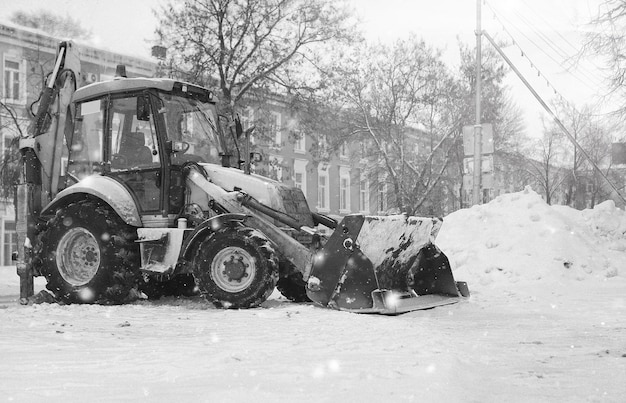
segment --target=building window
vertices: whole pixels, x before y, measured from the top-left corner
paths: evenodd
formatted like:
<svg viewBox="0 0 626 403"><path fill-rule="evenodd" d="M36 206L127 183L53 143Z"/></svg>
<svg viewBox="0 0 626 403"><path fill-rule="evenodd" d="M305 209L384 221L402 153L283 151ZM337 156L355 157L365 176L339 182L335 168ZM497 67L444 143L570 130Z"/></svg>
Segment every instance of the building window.
<svg viewBox="0 0 626 403"><path fill-rule="evenodd" d="M272 141L271 147L278 148L282 147L281 117L280 113L272 111L270 114L270 130Z"/></svg>
<svg viewBox="0 0 626 403"><path fill-rule="evenodd" d="M325 211L329 211L329 195L328 188L329 180L328 169L328 165L324 164L320 164L318 168L318 195L317 206L318 210Z"/></svg>
<svg viewBox="0 0 626 403"><path fill-rule="evenodd" d="M294 152L299 153L305 153L306 151L305 137L306 137L304 133L298 133L298 138L295 139L294 146Z"/></svg>
<svg viewBox="0 0 626 403"><path fill-rule="evenodd" d="M345 142L341 144L339 150L339 154L340 158L345 159L349 158L348 157L348 148L346 143Z"/></svg>
<svg viewBox="0 0 626 403"><path fill-rule="evenodd" d="M327 153L329 148L329 145L326 137L325 136L321 136L318 140L318 143L319 151L323 153Z"/></svg>
<svg viewBox="0 0 626 403"><path fill-rule="evenodd" d="M5 57L4 64L4 97L8 102L19 103L25 102L25 96L24 98L23 93L25 78L25 72L23 68L23 64L15 60L7 59Z"/></svg>
<svg viewBox="0 0 626 403"><path fill-rule="evenodd" d="M304 176L302 172L295 172L294 182L294 186L299 189L302 189L303 187L303 182Z"/></svg>
<svg viewBox="0 0 626 403"><path fill-rule="evenodd" d="M346 213L350 211L350 167L341 166L339 169L340 197L339 204L339 208L341 213Z"/></svg>
<svg viewBox="0 0 626 403"><path fill-rule="evenodd" d="M349 178L345 177L341 177L340 180L340 211L344 212L348 212L349 210Z"/></svg>
<svg viewBox="0 0 626 403"><path fill-rule="evenodd" d="M360 182L359 203L359 210L362 212L369 212L370 209L369 204L369 181L365 175L361 172Z"/></svg>
<svg viewBox="0 0 626 403"><path fill-rule="evenodd" d="M307 195L307 183L306 168L308 162L307 160L295 159L294 162L293 173L294 171L294 186L301 189L306 198Z"/></svg>
<svg viewBox="0 0 626 403"><path fill-rule="evenodd" d="M380 177L382 178L379 178L378 189L378 212L382 213L386 212L388 208L387 205L387 184L384 177Z"/></svg>
<svg viewBox="0 0 626 403"><path fill-rule="evenodd" d="M13 265L12 258L12 253L17 250L17 243L16 226L14 222L4 222L4 244L3 253L4 251L3 260L3 265L8 266Z"/></svg>

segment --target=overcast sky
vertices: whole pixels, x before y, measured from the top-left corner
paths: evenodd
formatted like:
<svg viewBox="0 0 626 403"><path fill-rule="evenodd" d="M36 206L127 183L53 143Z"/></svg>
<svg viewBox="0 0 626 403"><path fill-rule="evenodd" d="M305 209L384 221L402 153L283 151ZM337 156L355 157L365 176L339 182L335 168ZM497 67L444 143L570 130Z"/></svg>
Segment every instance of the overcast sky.
<svg viewBox="0 0 626 403"><path fill-rule="evenodd" d="M557 93L573 103L589 102L602 86L595 68L586 64L570 70L566 58L576 53L586 24L597 11L600 0L492 0L482 6L482 24L484 29L497 39L512 43L514 39L518 46L508 46L505 51L540 94L548 99ZM350 0L362 21L362 26L368 39L388 42L413 32L430 44L445 50L445 57L452 66L458 61L457 38L473 46L475 42L476 12L476 0ZM0 0L0 19L5 20L16 10L32 11L43 8L62 15L68 15L80 21L84 28L91 29L94 37L94 45L122 53L150 58L151 41L156 24L153 10L166 0ZM507 82L513 88L516 100L527 112L526 119L531 132L539 131L538 118L541 108L515 75L511 74ZM483 47L490 46L483 38Z"/></svg>

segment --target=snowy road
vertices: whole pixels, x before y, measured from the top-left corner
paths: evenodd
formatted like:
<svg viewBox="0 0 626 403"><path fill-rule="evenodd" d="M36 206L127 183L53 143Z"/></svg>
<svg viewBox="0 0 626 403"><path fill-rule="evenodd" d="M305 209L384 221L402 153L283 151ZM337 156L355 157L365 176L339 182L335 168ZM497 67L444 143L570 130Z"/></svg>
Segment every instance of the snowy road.
<svg viewBox="0 0 626 403"><path fill-rule="evenodd" d="M449 257L456 279L467 281L473 296L458 304L393 317L358 315L287 302L277 292L261 308L237 311L217 310L201 299L142 302L124 306L56 305L19 306L16 302L19 288L15 269L0 269L0 401L23 402L140 402L481 402L626 402L626 212L606 202L592 210L578 211L562 206L548 206L529 188L447 216L437 242Z"/></svg>
<svg viewBox="0 0 626 403"><path fill-rule="evenodd" d="M4 288L0 308L0 399L7 401L251 401L277 402L452 401L462 402L543 401L559 402L593 401L622 402L626 393L626 282L619 277L607 282L562 285L553 291L536 293L531 283L511 289L482 288L464 303L393 317L371 316L337 312L281 300L277 294L260 309L237 311L221 311L200 300L170 300L121 306L44 305L21 307L12 302L17 296Z"/></svg>

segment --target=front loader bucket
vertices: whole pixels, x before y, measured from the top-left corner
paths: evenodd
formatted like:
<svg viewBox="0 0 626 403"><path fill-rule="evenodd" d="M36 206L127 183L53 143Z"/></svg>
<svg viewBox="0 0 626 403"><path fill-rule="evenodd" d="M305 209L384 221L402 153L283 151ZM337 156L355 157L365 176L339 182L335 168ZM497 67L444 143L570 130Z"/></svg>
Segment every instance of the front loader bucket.
<svg viewBox="0 0 626 403"><path fill-rule="evenodd" d="M401 215L384 217L378 216L348 215L338 226L321 251L316 254L307 287L307 294L311 300L319 304L337 309L363 313L396 314L458 302L459 297L468 295L466 284L455 282L447 257L432 243L443 223L440 219L412 217Z"/></svg>

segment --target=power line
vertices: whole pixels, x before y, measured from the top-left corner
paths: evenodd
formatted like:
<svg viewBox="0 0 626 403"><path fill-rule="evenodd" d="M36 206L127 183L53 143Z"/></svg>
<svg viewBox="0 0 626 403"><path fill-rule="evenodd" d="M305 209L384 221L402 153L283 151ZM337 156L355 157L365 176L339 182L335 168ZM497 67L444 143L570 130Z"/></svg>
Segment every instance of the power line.
<svg viewBox="0 0 626 403"><path fill-rule="evenodd" d="M530 4L524 3L523 2L524 7L525 5L533 15L534 16L536 16L544 22L546 26L550 26L553 24L545 18L544 18L543 14L538 12L534 9L531 8ZM562 41L569 45L572 50L577 53L578 52L578 48L569 41L566 37L562 35L560 31L556 30L551 31L555 33L562 39Z"/></svg>
<svg viewBox="0 0 626 403"><path fill-rule="evenodd" d="M502 28L511 38L517 47L521 48L515 37L506 26L508 25L512 27L529 42L540 52L551 60L557 65L562 65L562 61L556 59L550 54L545 51L543 47L539 45L519 27L501 13L496 10L490 5L488 5L494 14L494 18L500 22ZM595 77L587 77L587 80L583 80L571 71L567 69L566 70L569 74L590 89L594 89L602 83L596 80ZM565 59L570 59L569 55L565 54L565 56L552 41L544 39L543 41L551 47ZM538 30L530 25L527 24L530 31L538 35ZM586 81L593 81L593 84L590 84ZM537 67L535 63L532 63L535 68ZM529 59L526 52L525 54L527 59ZM507 25L502 21L505 20Z"/></svg>
<svg viewBox="0 0 626 403"><path fill-rule="evenodd" d="M489 3L485 2L485 3L493 13L493 17L499 22L503 31L508 35L520 52L522 57L528 60L532 69L534 69L539 77L543 76L547 85L561 101L569 105L570 104L565 98L547 78L533 61L524 50L516 39L516 38L507 27L507 25L511 26L519 32L519 34L555 63L561 65L561 61L557 60L551 55L546 53L533 39L526 35L524 31L519 28L507 18L492 7ZM595 86L591 86L586 80L582 80L570 72L568 72L572 77L590 89L595 89L599 83Z"/></svg>
<svg viewBox="0 0 626 403"><path fill-rule="evenodd" d="M532 60L528 57L528 53L524 51L524 50L519 44L515 37L505 26L499 18L498 21L502 24L502 28L508 35L513 42L513 44L518 48L520 52L522 57L529 61L531 68L537 71L538 76L543 76L546 81L547 85L554 91L555 95L559 96L559 97L563 98L562 96L551 83L547 80L546 76L541 73L541 72ZM522 35L526 36L522 32ZM530 40L532 44L532 40L528 39Z"/></svg>
<svg viewBox="0 0 626 403"><path fill-rule="evenodd" d="M580 51L558 30L551 30L550 32L555 33L566 44L573 50L574 55L569 54L552 40L549 36L545 34L545 30L536 28L532 21L520 12L515 11L516 15L529 27L531 31L536 33L543 41L566 61L569 63L570 67L566 67L566 70L571 74L577 74L569 69L577 64L573 56L579 55ZM601 80L599 80L595 77L593 72L589 71L584 65L578 64L579 69L575 70L587 79L595 83L601 84ZM524 4L530 11L534 15L539 16L549 27L550 23L543 17L542 13L537 13L529 4L525 3Z"/></svg>

